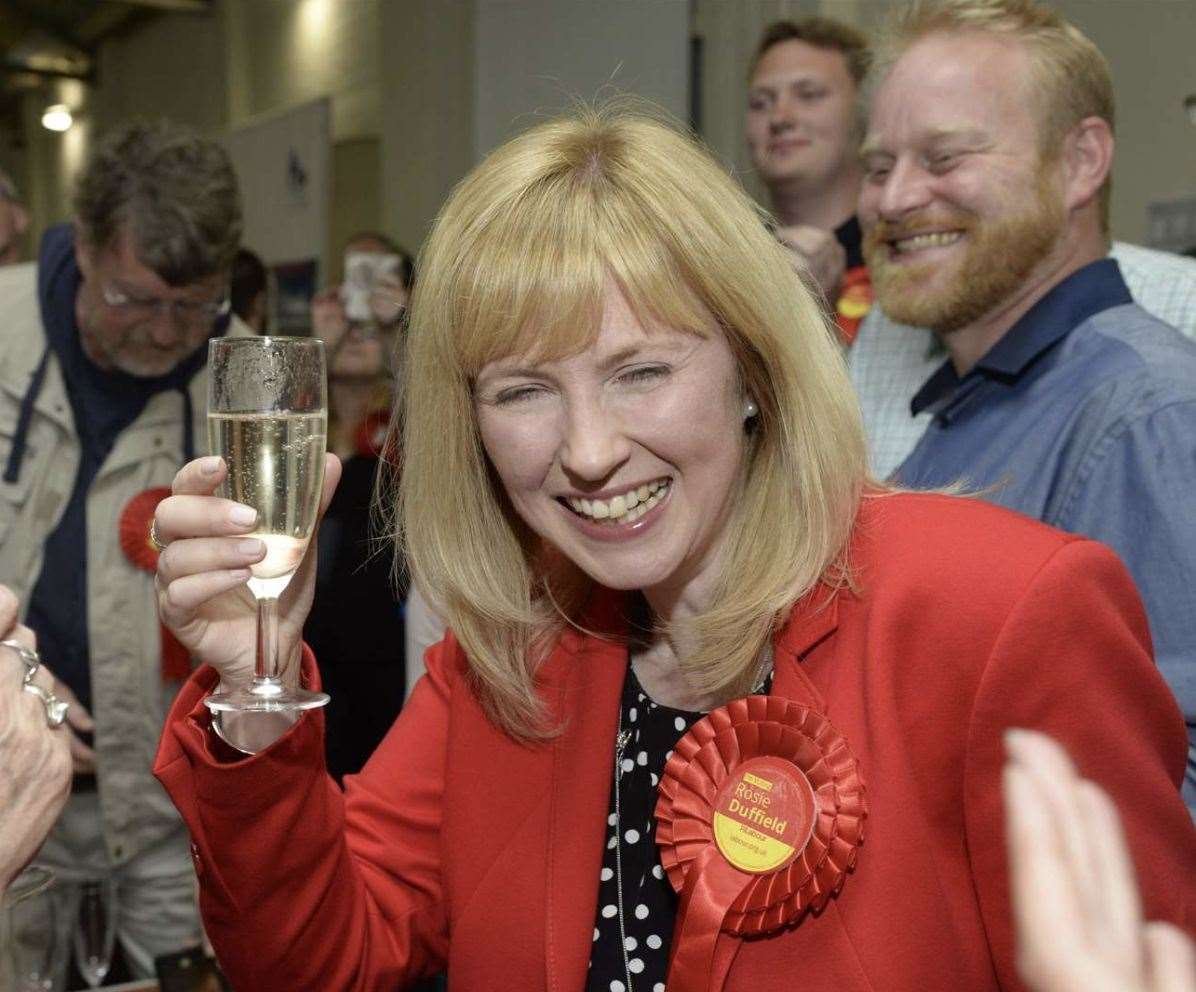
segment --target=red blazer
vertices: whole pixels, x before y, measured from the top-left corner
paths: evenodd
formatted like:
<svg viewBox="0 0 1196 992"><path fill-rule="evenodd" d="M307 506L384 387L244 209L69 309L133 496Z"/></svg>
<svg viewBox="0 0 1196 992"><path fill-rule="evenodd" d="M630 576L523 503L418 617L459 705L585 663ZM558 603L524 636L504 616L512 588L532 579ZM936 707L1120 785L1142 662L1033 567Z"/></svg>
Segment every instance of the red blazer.
<svg viewBox="0 0 1196 992"><path fill-rule="evenodd" d="M1062 741L1083 772L1110 791L1125 819L1149 916L1193 926L1196 832L1177 791L1185 765L1186 731L1177 707L1152 663L1146 618L1127 572L1109 550L985 504L936 496L899 495L866 500L851 549L858 592L842 592L821 612L799 602L775 643L774 693L819 705L855 750L867 788L870 814L857 866L827 910L774 937L745 943L726 981L729 992L979 992L1022 987L1015 976L1001 801L1002 731L1012 725L1037 728ZM203 670L183 689L166 729L155 769L191 827L208 931L237 990L393 990L414 977L447 968L451 988L468 992L578 992L584 988L592 939L619 698L628 655L620 643L570 632L563 635L543 670L541 692L564 729L550 744L521 746L488 723L469 688L465 658L451 635L427 654L427 675L361 776L348 778L344 797L322 770L321 717L308 714L270 750L247 760L221 763L201 701L216 677ZM619 609L598 609L588 620L618 634Z"/></svg>

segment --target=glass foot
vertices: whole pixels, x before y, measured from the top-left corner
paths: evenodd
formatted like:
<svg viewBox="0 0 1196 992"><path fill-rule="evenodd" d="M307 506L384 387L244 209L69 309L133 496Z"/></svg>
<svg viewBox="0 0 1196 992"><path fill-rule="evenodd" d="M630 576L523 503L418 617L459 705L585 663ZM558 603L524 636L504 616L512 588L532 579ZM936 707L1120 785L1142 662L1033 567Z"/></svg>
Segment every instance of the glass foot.
<svg viewBox="0 0 1196 992"><path fill-rule="evenodd" d="M215 693L205 699L205 705L214 712L293 712L317 708L326 705L330 697L325 693L311 691L296 687L289 687L278 681L267 679L257 679L247 687L227 692Z"/></svg>

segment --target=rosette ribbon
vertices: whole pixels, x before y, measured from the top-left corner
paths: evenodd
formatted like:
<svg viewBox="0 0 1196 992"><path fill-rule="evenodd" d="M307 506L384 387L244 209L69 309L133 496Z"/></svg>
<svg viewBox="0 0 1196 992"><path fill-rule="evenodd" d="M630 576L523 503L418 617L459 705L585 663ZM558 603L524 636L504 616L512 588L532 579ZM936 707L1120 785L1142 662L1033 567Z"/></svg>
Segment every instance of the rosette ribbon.
<svg viewBox="0 0 1196 992"><path fill-rule="evenodd" d="M868 808L857 761L844 738L819 711L784 697L755 695L733 701L699 720L678 743L662 774L655 813L661 864L681 899L667 982L668 992L719 992L744 937L766 936L800 921L808 911L819 912L842 887L857 858Z"/></svg>
<svg viewBox="0 0 1196 992"><path fill-rule="evenodd" d="M119 541L126 558L136 567L151 573L156 571L159 553L150 540L150 526L158 504L172 493L169 487L156 487L144 491L132 498L122 511L119 522ZM165 626L161 626L161 642L160 669L163 682L183 682L190 676L191 664L189 652Z"/></svg>

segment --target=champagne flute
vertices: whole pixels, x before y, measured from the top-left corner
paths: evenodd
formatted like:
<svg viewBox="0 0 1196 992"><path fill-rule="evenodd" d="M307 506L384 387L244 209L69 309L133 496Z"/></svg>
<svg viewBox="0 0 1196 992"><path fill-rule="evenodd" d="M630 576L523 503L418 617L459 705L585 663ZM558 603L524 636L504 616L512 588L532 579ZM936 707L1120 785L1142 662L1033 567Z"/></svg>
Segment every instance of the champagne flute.
<svg viewBox="0 0 1196 992"><path fill-rule="evenodd" d="M115 888L112 878L87 879L79 883L79 900L73 935L76 966L90 988L96 989L102 984L110 969L115 937L116 909Z"/></svg>
<svg viewBox="0 0 1196 992"><path fill-rule="evenodd" d="M13 989L17 992L56 992L63 987L67 963L56 893L49 890L54 880L53 874L42 866L30 866L16 878L0 903L0 989Z"/></svg>
<svg viewBox="0 0 1196 992"><path fill-rule="evenodd" d="M267 550L264 560L252 566L248 585L257 603L258 630L254 678L248 687L210 695L205 701L212 711L253 712L297 711L322 706L330 699L326 694L284 685L280 677L277 636L278 601L304 557L316 520L323 483L327 423L326 376L323 343L315 338L261 337L216 338L209 343L208 435L211 453L222 456L229 470L219 494L258 510L256 529L249 536L263 541Z"/></svg>

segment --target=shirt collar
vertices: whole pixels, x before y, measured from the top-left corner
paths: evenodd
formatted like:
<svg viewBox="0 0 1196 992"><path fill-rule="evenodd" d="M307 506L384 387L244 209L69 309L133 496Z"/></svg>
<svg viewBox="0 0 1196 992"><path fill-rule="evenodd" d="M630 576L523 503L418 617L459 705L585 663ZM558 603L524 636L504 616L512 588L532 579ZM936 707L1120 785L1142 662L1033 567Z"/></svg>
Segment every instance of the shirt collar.
<svg viewBox="0 0 1196 992"><path fill-rule="evenodd" d="M936 371L913 397L910 407L913 416L927 410L937 414L945 412L952 404L961 385L979 379L997 380L1009 384L1017 382L1040 357L1063 339L1076 327L1099 312L1133 302L1115 259L1105 258L1082 267L1061 281L1031 307L963 377L959 376L949 360Z"/></svg>

